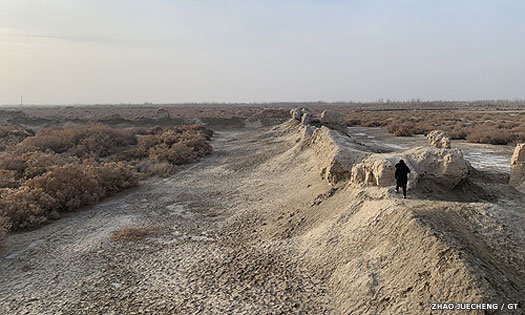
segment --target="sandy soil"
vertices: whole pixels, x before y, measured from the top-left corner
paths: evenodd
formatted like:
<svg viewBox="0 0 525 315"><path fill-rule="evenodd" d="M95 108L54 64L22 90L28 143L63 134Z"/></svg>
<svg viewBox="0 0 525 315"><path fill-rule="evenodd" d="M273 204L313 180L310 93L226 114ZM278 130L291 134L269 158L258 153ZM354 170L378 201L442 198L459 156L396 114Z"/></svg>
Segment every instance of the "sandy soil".
<svg viewBox="0 0 525 315"><path fill-rule="evenodd" d="M62 314L185 313L278 313L286 314L300 312L323 313L330 309L330 299L320 281L305 268L292 241L262 240L258 235L257 227L261 224L256 216L247 216L242 212L256 210L261 204L262 195L256 195L250 187L262 185L278 191L283 187L268 185L271 180L258 174L250 175L253 169L280 150L278 145L274 148L258 144L246 133L225 132L216 134L214 142L215 152L211 157L167 179L145 182L135 191L115 197L85 211L80 211L33 231L10 235L1 249L0 313ZM128 225L160 228L160 232L141 241L110 241L111 232Z"/></svg>
<svg viewBox="0 0 525 315"><path fill-rule="evenodd" d="M9 235L0 251L0 313L55 314L191 314L195 313L280 314L431 314L431 303L446 302L524 303L525 281L525 211L523 194L508 188L503 179L491 173L475 172L472 182L457 193L424 190L409 193L410 199L403 200L391 190L374 187L361 189L348 185L333 188L321 179L311 151L293 131L265 128L218 132L213 143L215 151L212 156L167 179L146 181L134 191L114 197L92 208L77 212L36 230ZM111 241L111 233L129 224L151 228L152 234L140 241Z"/></svg>

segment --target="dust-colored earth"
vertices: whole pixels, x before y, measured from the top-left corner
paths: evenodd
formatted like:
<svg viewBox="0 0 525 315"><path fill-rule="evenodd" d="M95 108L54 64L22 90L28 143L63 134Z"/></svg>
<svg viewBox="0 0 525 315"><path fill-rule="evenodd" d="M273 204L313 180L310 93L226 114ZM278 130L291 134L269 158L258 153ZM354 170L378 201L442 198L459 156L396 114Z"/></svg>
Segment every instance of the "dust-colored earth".
<svg viewBox="0 0 525 315"><path fill-rule="evenodd" d="M9 235L0 249L0 314L205 314L431 314L432 303L520 303L520 310L500 312L522 314L525 300L525 199L522 193L508 187L504 170L473 170L470 181L453 192L436 190L424 185L409 193L409 199L403 200L391 188L361 187L346 183L333 187L320 178L313 151L291 126L263 127L254 122L244 129L217 132L213 141L214 153L209 157L168 178L148 180L135 190L112 198L92 208L79 211L35 230ZM112 232L131 225L145 227L152 232L141 241L111 240ZM496 313L491 311L472 311L468 314Z"/></svg>

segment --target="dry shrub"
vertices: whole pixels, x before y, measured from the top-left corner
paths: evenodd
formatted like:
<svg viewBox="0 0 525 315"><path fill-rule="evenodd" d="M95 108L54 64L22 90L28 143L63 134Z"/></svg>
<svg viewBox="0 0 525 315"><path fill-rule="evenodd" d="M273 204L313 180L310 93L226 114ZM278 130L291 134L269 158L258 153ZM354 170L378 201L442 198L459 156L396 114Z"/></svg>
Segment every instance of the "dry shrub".
<svg viewBox="0 0 525 315"><path fill-rule="evenodd" d="M164 132L164 129L162 127L158 126L154 126L154 127L149 128L146 134L158 134Z"/></svg>
<svg viewBox="0 0 525 315"><path fill-rule="evenodd" d="M174 169L173 165L180 165L193 162L213 151L209 141L213 134L211 130L203 126L197 125L190 126L178 126L173 128L163 129L160 127L154 127L148 130L146 135L138 136L138 145L115 155L114 160L119 161L125 161L135 166L135 167L143 177L154 176L167 176L172 173Z"/></svg>
<svg viewBox="0 0 525 315"><path fill-rule="evenodd" d="M6 235L10 228L9 219L5 217L1 216L0 217L0 242L5 235Z"/></svg>
<svg viewBox="0 0 525 315"><path fill-rule="evenodd" d="M192 125L188 126L179 126L162 131L156 128L156 127L152 129L150 134L143 136L138 139L138 146L147 150L160 144L165 144L169 146L176 143L183 142L193 141L197 140L200 141L204 140L209 141L213 135L213 131L201 125Z"/></svg>
<svg viewBox="0 0 525 315"><path fill-rule="evenodd" d="M384 121L365 121L367 122L362 122L361 125L365 127L382 127L388 124L388 122Z"/></svg>
<svg viewBox="0 0 525 315"><path fill-rule="evenodd" d="M413 129L413 125L411 125L406 123L404 124L396 124L388 125L387 129L389 133L393 133L396 136L402 136L406 137L413 136L414 132Z"/></svg>
<svg viewBox="0 0 525 315"><path fill-rule="evenodd" d="M24 128L18 125L9 123L11 124L9 124L4 126L0 126L0 138L2 138L10 135L17 136L21 136L26 137L34 135L34 134L31 130L27 129Z"/></svg>
<svg viewBox="0 0 525 315"><path fill-rule="evenodd" d="M148 152L149 159L161 161L166 161L174 165L178 165L193 162L206 155L212 153L212 148L208 141L212 135L212 131L202 126L195 125L191 126L181 126L169 129L161 133L151 134L138 138L138 147Z"/></svg>
<svg viewBox="0 0 525 315"><path fill-rule="evenodd" d="M26 180L45 173L52 167L63 165L77 161L76 159L59 155L52 152L29 152L21 154L17 154L13 152L8 152L0 156L0 170L13 172L14 176L18 179L22 179Z"/></svg>
<svg viewBox="0 0 525 315"><path fill-rule="evenodd" d="M93 161L89 161L78 165L74 164L70 164L59 167L55 167L48 172L41 176L36 177L24 183L24 186L34 189L42 189L56 200L60 211L68 211L73 210L85 205L94 203L104 197L130 187L136 186L138 182L138 178L131 168L120 163L111 162L103 163L98 163Z"/></svg>
<svg viewBox="0 0 525 315"><path fill-rule="evenodd" d="M167 177L172 173L174 169L173 165L168 162L164 161L145 160L138 162L135 166L139 173L144 177L158 176L159 177Z"/></svg>
<svg viewBox="0 0 525 315"><path fill-rule="evenodd" d="M454 140L465 140L467 136L467 133L465 128L455 128L449 131L450 138Z"/></svg>
<svg viewBox="0 0 525 315"><path fill-rule="evenodd" d="M184 143L180 142L179 143L175 143L170 146L164 144L160 144L153 147L149 149L149 155L152 160L166 161L171 164L176 165L180 165L194 161L199 157L193 148Z"/></svg>
<svg viewBox="0 0 525 315"><path fill-rule="evenodd" d="M0 188L15 188L19 186L19 180L16 171L10 170L0 169Z"/></svg>
<svg viewBox="0 0 525 315"><path fill-rule="evenodd" d="M0 156L0 226L3 234L6 229L16 230L39 225L51 218L58 218L61 212L71 211L96 202L103 198L138 184L139 177L135 170L141 171L142 176L165 176L170 174L176 165L192 162L211 152L212 148L208 141L212 135L212 131L202 126L180 126L164 130L156 127L149 130L142 128L116 129L99 124L72 127L43 129L35 136L29 137ZM95 159L112 154L105 162ZM137 134L141 134L138 144L136 138ZM125 151L121 151L124 146L131 147Z"/></svg>
<svg viewBox="0 0 525 315"><path fill-rule="evenodd" d="M22 141L26 138L35 135L31 130L23 128L17 125L9 124L5 126L0 126L0 151L4 151L7 147L15 145Z"/></svg>
<svg viewBox="0 0 525 315"><path fill-rule="evenodd" d="M134 186L138 183L138 178L131 168L122 164L113 162L103 163L90 161L80 164L70 164L54 167L44 174L25 181L18 189L3 189L0 200L0 215L9 218L12 229L16 230L41 224L51 217L56 217L58 212L69 211L97 202L102 198L113 194L121 190Z"/></svg>
<svg viewBox="0 0 525 315"><path fill-rule="evenodd" d="M210 140L213 136L213 130L210 129L202 125L194 124L196 125L182 126L178 126L174 129L178 131L180 130L184 130L191 131L202 135L207 139L205 140Z"/></svg>
<svg viewBox="0 0 525 315"><path fill-rule="evenodd" d="M21 177L24 171L27 166L24 159L21 155L16 154L14 153L8 152L1 155L0 156L0 169L12 171L15 171L18 175L16 176Z"/></svg>
<svg viewBox="0 0 525 315"><path fill-rule="evenodd" d="M147 129L143 127L128 127L130 128L121 129L124 133L132 136L139 135L145 135L150 133L149 129Z"/></svg>
<svg viewBox="0 0 525 315"><path fill-rule="evenodd" d="M517 142L525 139L525 112L506 112L502 111L486 112L451 110L369 110L351 111L347 109L341 109L348 123L353 126L376 127L381 126L386 127L387 131L398 136L410 136L416 134L425 134L434 129L446 130L450 135L452 139L465 139L470 142L493 144L508 144Z"/></svg>
<svg viewBox="0 0 525 315"><path fill-rule="evenodd" d="M126 226L119 230L112 233L111 240L116 241L122 241L120 240L129 241L134 241L141 240L145 237L158 233L159 229L156 227L151 227L147 228L135 226Z"/></svg>
<svg viewBox="0 0 525 315"><path fill-rule="evenodd" d="M488 128L483 128L479 127L472 130L466 137L467 141L475 143L482 143L498 145L503 145L508 144L514 142L516 137L512 135L510 131L502 129Z"/></svg>
<svg viewBox="0 0 525 315"><path fill-rule="evenodd" d="M113 160L120 161L125 161L130 162L136 160L141 160L147 158L148 158L148 151L143 148L138 146L118 153L117 153Z"/></svg>
<svg viewBox="0 0 525 315"><path fill-rule="evenodd" d="M41 151L44 152L48 150L58 153L68 153L80 157L85 157L89 156L102 157L110 155L119 147L131 145L136 143L136 139L133 130L122 130L99 124L81 125L69 127L58 127L42 129L33 137L27 138L17 146L17 152Z"/></svg>
<svg viewBox="0 0 525 315"><path fill-rule="evenodd" d="M37 176L42 175L52 168L52 167L61 166L71 163L77 162L77 159L69 157L65 157L52 152L29 152L22 155L22 159L24 160L26 166L24 170L22 175L24 179L30 179Z"/></svg>
<svg viewBox="0 0 525 315"><path fill-rule="evenodd" d="M194 152L196 153L198 157L202 157L206 155L211 154L213 149L208 140L205 135L198 135L200 136L195 136L192 138L182 142L183 143L187 146L193 148Z"/></svg>
<svg viewBox="0 0 525 315"><path fill-rule="evenodd" d="M413 133L412 133L410 128L405 126L401 126L397 128L396 128L394 132L394 134L397 138L399 136L408 137L413 136Z"/></svg>
<svg viewBox="0 0 525 315"><path fill-rule="evenodd" d="M45 193L44 189L40 189L25 187L19 187L21 188L3 190L0 201L0 215L8 219L11 230L16 230L41 224L47 221L48 217L54 217L59 213L54 210L58 205L57 201L52 197Z"/></svg>

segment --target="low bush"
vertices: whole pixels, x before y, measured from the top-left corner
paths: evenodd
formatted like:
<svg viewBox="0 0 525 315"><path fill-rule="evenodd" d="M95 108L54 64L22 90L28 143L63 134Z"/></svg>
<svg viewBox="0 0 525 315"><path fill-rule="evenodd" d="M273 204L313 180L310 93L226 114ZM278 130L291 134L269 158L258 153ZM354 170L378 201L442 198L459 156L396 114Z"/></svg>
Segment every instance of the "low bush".
<svg viewBox="0 0 525 315"><path fill-rule="evenodd" d="M470 132L466 137L467 141L475 143L481 143L499 145L503 145L508 144L514 142L516 138L509 130L493 128L483 128L479 127L472 130Z"/></svg>
<svg viewBox="0 0 525 315"><path fill-rule="evenodd" d="M212 137L212 132L207 128L200 126L189 126L185 127L178 127L159 133L143 136L138 139L138 147L148 154L149 159L168 162L174 165L179 165L195 161L200 158L212 152L212 148L208 140Z"/></svg>
<svg viewBox="0 0 525 315"><path fill-rule="evenodd" d="M179 165L183 164L188 163L197 159L197 154L193 148L184 143L180 142L179 143L175 143L170 146L166 144L160 144L153 147L149 149L149 155L152 160L166 161L171 164L175 165Z"/></svg>
<svg viewBox="0 0 525 315"><path fill-rule="evenodd" d="M470 142L492 144L510 144L525 140L525 112L506 112L502 111L488 112L441 110L383 110L379 111L367 110L354 111L341 109L349 126L377 127L385 127L389 133L399 136L411 136L417 134L425 134L434 129L446 130L450 135L452 139L465 139Z"/></svg>
<svg viewBox="0 0 525 315"><path fill-rule="evenodd" d="M41 224L51 217L57 217L60 212L75 210L83 206L95 203L102 198L113 194L121 190L137 185L138 178L131 168L122 164L113 162L103 163L88 161L80 164L70 164L52 167L48 172L26 181L16 189L4 189L1 194L0 203L0 216L9 218L12 229L16 230Z"/></svg>
<svg viewBox="0 0 525 315"><path fill-rule="evenodd" d="M452 140L465 140L467 136L467 133L465 129L463 128L454 128L448 132Z"/></svg>
<svg viewBox="0 0 525 315"><path fill-rule="evenodd" d="M413 123L395 123L397 124L392 124L387 126L388 133L392 133L396 136L401 136L408 137L412 136L415 134L423 133L418 129L417 129L415 124Z"/></svg>
<svg viewBox="0 0 525 315"><path fill-rule="evenodd" d="M80 161L74 158L62 156L51 152L29 152L18 155L12 152L6 152L0 156L0 188L16 188L21 186L24 182L37 176L42 175L49 171L52 167L61 166L70 163L77 163Z"/></svg>
<svg viewBox="0 0 525 315"><path fill-rule="evenodd" d="M17 172L12 170L0 169L0 189L3 188L15 188L19 186L19 180L17 174Z"/></svg>
<svg viewBox="0 0 525 315"><path fill-rule="evenodd" d="M135 164L135 167L141 176L144 178L155 176L160 177L165 177L171 175L174 170L174 166L168 162L164 161L142 160Z"/></svg>
<svg viewBox="0 0 525 315"><path fill-rule="evenodd" d="M145 237L158 233L159 229L156 227L149 227L149 228L134 226L126 226L119 230L112 233L111 240L115 241L119 241L123 240L128 241L135 241L143 239Z"/></svg>
<svg viewBox="0 0 525 315"><path fill-rule="evenodd" d="M166 129L155 127L148 130L143 128L117 129L98 124L60 128L43 129L34 136L27 137L21 142L0 155L0 238L8 230L18 230L39 225L51 219L60 217L60 213L74 210L94 203L105 197L138 184L139 172L142 177L157 176L167 176L174 170L174 166L195 161L213 150L209 142L213 131L201 126L182 126Z"/></svg>
<svg viewBox="0 0 525 315"><path fill-rule="evenodd" d="M76 161L78 160L73 158L62 156L52 152L29 152L21 154L17 154L12 152L7 152L0 156L0 170L15 172L13 173L17 180L26 180L45 173L53 166L59 166Z"/></svg>
<svg viewBox="0 0 525 315"><path fill-rule="evenodd" d="M130 162L136 160L141 160L147 158L148 158L148 152L144 148L136 146L136 147L117 153L114 158L115 161L123 161Z"/></svg>
<svg viewBox="0 0 525 315"><path fill-rule="evenodd" d="M9 221L9 220L7 217L0 216L0 242L7 233L10 228Z"/></svg>
<svg viewBox="0 0 525 315"><path fill-rule="evenodd" d="M27 138L18 145L16 149L19 153L35 151L51 151L57 153L67 153L79 157L86 157L88 156L101 157L107 156L115 152L118 147L128 146L136 143L136 138L134 132L139 131L136 129L118 129L100 124L94 124L92 125L82 125L67 127L58 127L42 129L33 137Z"/></svg>
<svg viewBox="0 0 525 315"><path fill-rule="evenodd" d="M16 145L22 141L26 138L35 135L31 130L23 128L17 125L9 124L4 126L0 126L0 151L4 151L8 147Z"/></svg>
<svg viewBox="0 0 525 315"><path fill-rule="evenodd" d="M34 189L27 187L21 187L17 189L5 189L1 192L0 207L0 215L8 219L10 228L12 230L16 230L27 227L35 226L43 223L49 218L58 217L58 211L54 210L58 205L55 199L48 195L41 189Z"/></svg>

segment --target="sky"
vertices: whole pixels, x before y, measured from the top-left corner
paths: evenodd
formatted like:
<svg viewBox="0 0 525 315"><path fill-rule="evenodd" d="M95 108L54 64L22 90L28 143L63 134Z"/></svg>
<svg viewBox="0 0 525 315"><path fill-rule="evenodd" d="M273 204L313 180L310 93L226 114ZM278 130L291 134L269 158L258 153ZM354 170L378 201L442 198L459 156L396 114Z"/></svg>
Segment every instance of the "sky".
<svg viewBox="0 0 525 315"><path fill-rule="evenodd" d="M269 0L148 0L0 0L0 104L18 104L22 95L26 104L86 104L216 102L331 101L372 101L380 99L403 100L411 99L438 100L525 99L525 1L517 0Z"/></svg>

